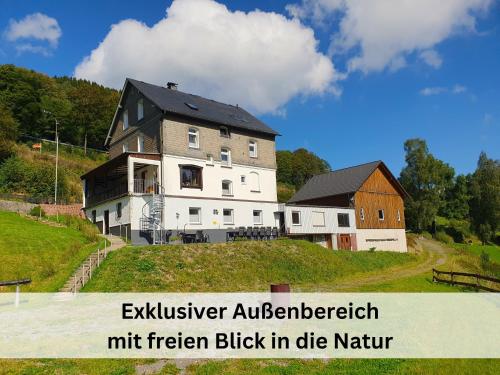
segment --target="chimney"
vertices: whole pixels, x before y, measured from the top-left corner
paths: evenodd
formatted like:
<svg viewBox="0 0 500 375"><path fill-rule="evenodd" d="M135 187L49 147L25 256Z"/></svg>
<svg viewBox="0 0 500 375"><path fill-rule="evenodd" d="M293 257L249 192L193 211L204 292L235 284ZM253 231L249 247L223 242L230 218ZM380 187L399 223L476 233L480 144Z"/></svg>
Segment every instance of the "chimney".
<svg viewBox="0 0 500 375"><path fill-rule="evenodd" d="M178 84L173 82L167 82L167 88L173 90L177 90L178 86Z"/></svg>

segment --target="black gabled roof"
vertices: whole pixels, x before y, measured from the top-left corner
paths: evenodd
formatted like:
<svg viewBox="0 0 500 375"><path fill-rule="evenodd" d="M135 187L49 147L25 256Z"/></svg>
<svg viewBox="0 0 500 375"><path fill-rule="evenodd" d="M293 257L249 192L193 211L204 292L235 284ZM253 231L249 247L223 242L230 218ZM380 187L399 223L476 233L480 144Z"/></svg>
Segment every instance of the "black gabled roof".
<svg viewBox="0 0 500 375"><path fill-rule="evenodd" d="M222 103L199 96L178 91L132 79L128 77L126 81L138 89L142 94L150 100L162 110L168 112L208 121L237 128L273 135L278 135L280 134L252 115L241 107Z"/></svg>
<svg viewBox="0 0 500 375"><path fill-rule="evenodd" d="M290 199L289 203L296 203L313 199L345 194L352 193L358 191L371 174L380 166L384 169L392 182L403 196L408 196L406 192L382 161L375 161L366 164L345 168L314 176Z"/></svg>

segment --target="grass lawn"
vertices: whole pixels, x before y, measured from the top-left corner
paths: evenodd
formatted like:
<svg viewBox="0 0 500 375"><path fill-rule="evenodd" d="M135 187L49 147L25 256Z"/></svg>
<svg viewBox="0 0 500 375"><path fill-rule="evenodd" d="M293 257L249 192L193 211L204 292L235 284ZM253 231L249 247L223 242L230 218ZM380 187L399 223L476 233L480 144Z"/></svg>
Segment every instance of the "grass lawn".
<svg viewBox="0 0 500 375"><path fill-rule="evenodd" d="M455 243L451 246L457 249L468 251L476 255L480 256L483 251L489 255L491 261L495 262L500 264L500 246L492 245L482 245L478 243L467 245L469 244L457 244Z"/></svg>
<svg viewBox="0 0 500 375"><path fill-rule="evenodd" d="M73 272L98 246L94 243L90 243L81 232L71 228L50 226L21 216L16 213L0 211L0 280L12 280L26 278L31 278L33 283L22 287L22 291L39 292L54 292L61 288ZM12 291L13 288L0 288L3 291Z"/></svg>
<svg viewBox="0 0 500 375"><path fill-rule="evenodd" d="M426 360L410 359L335 359L330 361L312 360L235 360L213 361L195 364L189 367L186 372L190 374L210 375L214 374L250 374L265 375L278 374L282 375L315 374L344 374L369 375L382 374L386 375L415 374L425 375L430 374L480 374L485 375L498 373L500 361L494 360L430 359Z"/></svg>
<svg viewBox="0 0 500 375"><path fill-rule="evenodd" d="M333 283L338 279L348 277L365 272L376 272L389 267L408 265L419 261L419 257L414 255L390 252L367 252L327 251L320 246L306 241L288 240L276 241L245 241L228 244L200 244L157 247L130 247L110 254L103 266L98 269L89 283L85 286L84 291L115 292L208 292L267 291L271 283L290 283L292 287L317 283Z"/></svg>

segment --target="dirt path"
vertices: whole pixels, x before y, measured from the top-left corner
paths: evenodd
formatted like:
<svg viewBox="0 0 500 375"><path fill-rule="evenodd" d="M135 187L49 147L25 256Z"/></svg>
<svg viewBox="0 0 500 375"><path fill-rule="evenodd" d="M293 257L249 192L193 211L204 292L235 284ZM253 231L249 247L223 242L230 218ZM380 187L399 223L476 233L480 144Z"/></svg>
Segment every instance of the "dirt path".
<svg viewBox="0 0 500 375"><path fill-rule="evenodd" d="M420 249L420 259L416 262L401 266L397 266L375 272L371 272L364 274L353 275L352 277L341 279L332 284L331 282L319 285L304 286L296 291L308 292L313 289L316 292L332 292L353 290L361 286L374 285L414 276L429 272L436 267L444 264L448 261L448 256L453 250L446 247L436 241L426 239L422 237L416 240L416 248Z"/></svg>

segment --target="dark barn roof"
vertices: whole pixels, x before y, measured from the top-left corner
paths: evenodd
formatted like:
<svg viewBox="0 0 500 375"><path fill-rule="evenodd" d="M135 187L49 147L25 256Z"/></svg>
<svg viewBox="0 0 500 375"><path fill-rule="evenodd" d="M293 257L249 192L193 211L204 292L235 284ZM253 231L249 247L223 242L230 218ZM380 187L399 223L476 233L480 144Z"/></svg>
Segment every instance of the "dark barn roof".
<svg viewBox="0 0 500 375"><path fill-rule="evenodd" d="M379 166L386 171L386 174L403 196L407 196L406 192L382 161L375 161L369 163L337 170L323 174L314 176L290 199L289 203L296 203L313 199L345 194L353 193L359 190L363 184L368 178Z"/></svg>
<svg viewBox="0 0 500 375"><path fill-rule="evenodd" d="M128 78L127 81L135 87L145 96L162 110L168 112L208 121L237 128L275 135L279 135L276 131L272 129L258 119L242 108L238 106L229 105L195 95L155 85Z"/></svg>

